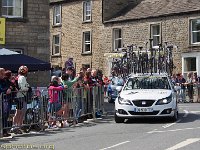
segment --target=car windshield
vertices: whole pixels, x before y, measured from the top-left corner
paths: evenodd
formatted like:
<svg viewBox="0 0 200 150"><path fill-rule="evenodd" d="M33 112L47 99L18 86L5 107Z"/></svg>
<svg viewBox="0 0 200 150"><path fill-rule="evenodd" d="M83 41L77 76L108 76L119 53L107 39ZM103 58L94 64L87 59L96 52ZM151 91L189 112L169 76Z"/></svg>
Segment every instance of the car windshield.
<svg viewBox="0 0 200 150"><path fill-rule="evenodd" d="M151 76L147 77L139 77L129 78L129 79L124 88L124 90L142 89L171 89L170 86L169 82L167 77L158 77Z"/></svg>

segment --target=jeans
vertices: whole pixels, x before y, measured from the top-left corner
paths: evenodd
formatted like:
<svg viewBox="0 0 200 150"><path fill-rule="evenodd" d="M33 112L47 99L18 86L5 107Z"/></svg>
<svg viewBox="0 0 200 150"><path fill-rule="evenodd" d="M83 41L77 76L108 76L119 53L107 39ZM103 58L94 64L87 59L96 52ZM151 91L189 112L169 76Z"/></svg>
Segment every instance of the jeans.
<svg viewBox="0 0 200 150"><path fill-rule="evenodd" d="M179 98L183 101L186 101L186 90L185 89L181 89L179 94Z"/></svg>
<svg viewBox="0 0 200 150"><path fill-rule="evenodd" d="M75 103L74 112L75 113L74 116L77 120L81 115L82 107L82 101L80 97L76 97L75 99Z"/></svg>

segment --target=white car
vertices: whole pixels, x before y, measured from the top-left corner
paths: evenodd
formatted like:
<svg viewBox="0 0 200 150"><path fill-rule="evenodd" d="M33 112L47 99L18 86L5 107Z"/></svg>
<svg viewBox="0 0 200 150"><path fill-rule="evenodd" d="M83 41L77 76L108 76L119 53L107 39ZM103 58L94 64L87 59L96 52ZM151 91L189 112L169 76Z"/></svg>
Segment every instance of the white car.
<svg viewBox="0 0 200 150"><path fill-rule="evenodd" d="M140 117L169 117L175 121L177 120L178 116L177 94L172 83L167 74L163 74L156 73L152 74L135 74L131 75L122 89L118 97L116 98L115 103L115 122L118 123L122 123L126 119Z"/></svg>

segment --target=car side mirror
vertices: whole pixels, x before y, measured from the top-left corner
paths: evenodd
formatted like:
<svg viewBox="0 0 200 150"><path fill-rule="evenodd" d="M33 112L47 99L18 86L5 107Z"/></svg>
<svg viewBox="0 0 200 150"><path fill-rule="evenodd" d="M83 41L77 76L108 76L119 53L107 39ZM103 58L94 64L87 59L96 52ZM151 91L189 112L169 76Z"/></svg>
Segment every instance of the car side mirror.
<svg viewBox="0 0 200 150"><path fill-rule="evenodd" d="M122 88L122 86L117 86L116 89L118 92L121 92Z"/></svg>

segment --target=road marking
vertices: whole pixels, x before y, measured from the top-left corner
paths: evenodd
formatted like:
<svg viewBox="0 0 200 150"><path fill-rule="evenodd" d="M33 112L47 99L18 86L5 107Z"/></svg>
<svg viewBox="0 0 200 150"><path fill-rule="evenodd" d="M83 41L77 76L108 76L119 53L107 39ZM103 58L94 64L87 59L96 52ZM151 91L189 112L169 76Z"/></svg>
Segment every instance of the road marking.
<svg viewBox="0 0 200 150"><path fill-rule="evenodd" d="M190 111L184 110L185 113L183 117L184 117L184 118L188 116L189 112Z"/></svg>
<svg viewBox="0 0 200 150"><path fill-rule="evenodd" d="M179 143L176 145L170 148L166 149L167 150L174 150L179 149L186 146L196 142L200 141L200 138L190 138L192 139L188 139L180 143Z"/></svg>
<svg viewBox="0 0 200 150"><path fill-rule="evenodd" d="M159 130L147 132L147 133L151 134L152 133L158 133L171 132L181 131L190 130L200 129L200 127L196 127L198 128L191 128L177 129L171 130L159 131Z"/></svg>
<svg viewBox="0 0 200 150"><path fill-rule="evenodd" d="M199 114L200 112L200 111L189 111L194 114Z"/></svg>
<svg viewBox="0 0 200 150"><path fill-rule="evenodd" d="M181 121L180 119L175 122L170 124L167 124L161 127L166 128L167 128L171 126L176 124L177 123Z"/></svg>
<svg viewBox="0 0 200 150"><path fill-rule="evenodd" d="M131 141L124 141L126 142L122 142L112 146L101 149L99 150L105 150L113 148L119 146L123 144L129 143Z"/></svg>
<svg viewBox="0 0 200 150"><path fill-rule="evenodd" d="M167 128L173 125L175 125L175 124L180 122L182 120L180 119L175 122L170 124L167 124L161 127L166 128ZM187 117L189 113L189 111L185 110L184 111L185 113L183 117ZM199 110L199 112L200 112L200 111Z"/></svg>
<svg viewBox="0 0 200 150"><path fill-rule="evenodd" d="M181 108L189 108L187 107L194 108L199 108L199 105L189 105L185 106L178 106Z"/></svg>

